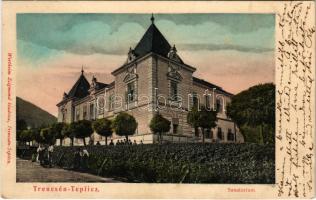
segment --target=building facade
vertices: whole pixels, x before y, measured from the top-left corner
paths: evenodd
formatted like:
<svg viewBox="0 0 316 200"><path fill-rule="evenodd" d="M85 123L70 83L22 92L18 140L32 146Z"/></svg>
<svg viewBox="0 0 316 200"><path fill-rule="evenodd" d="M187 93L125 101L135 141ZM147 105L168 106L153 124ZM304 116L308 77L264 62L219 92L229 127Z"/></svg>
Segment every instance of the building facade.
<svg viewBox="0 0 316 200"><path fill-rule="evenodd" d="M147 143L157 143L158 137L151 132L149 126L150 121L155 113L158 112L171 121L171 128L169 133L165 133L163 137L164 142L198 142L202 141L201 132L196 133L192 127L187 123L187 114L194 104L204 105L208 108L218 110L218 116L217 127L211 130L206 130L205 142L243 142L244 140L236 125L226 114L226 105L230 102L232 95L220 87L194 76L196 68L187 64L178 56L176 46L171 46L156 26L153 17L151 19L152 23L134 49L130 48L128 53L126 62L111 73L114 77L114 81L110 83L104 83L98 82L94 76L90 83L85 77L83 69L79 78L68 93L64 93L63 98L57 105L58 109L58 121L68 123L84 119L89 120L94 120L100 118L106 118L113 119L119 112L127 112L135 117L138 124L136 132L133 136L129 137L132 141ZM99 142L104 145L104 138L95 133L88 140L92 143ZM114 133L112 139L115 141L122 138ZM81 145L82 141L75 139L75 144ZM68 144L69 140L65 139L63 143Z"/></svg>

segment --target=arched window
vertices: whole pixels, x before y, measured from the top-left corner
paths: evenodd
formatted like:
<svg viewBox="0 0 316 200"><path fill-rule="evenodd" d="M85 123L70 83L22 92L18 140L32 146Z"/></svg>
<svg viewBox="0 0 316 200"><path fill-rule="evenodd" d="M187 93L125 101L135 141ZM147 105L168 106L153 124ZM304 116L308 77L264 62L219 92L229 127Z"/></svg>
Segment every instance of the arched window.
<svg viewBox="0 0 316 200"><path fill-rule="evenodd" d="M111 94L109 97L109 109L110 111L114 110L114 96L115 98L114 94Z"/></svg>
<svg viewBox="0 0 316 200"><path fill-rule="evenodd" d="M104 96L99 96L97 99L97 107L98 113L99 115L104 113L105 105L105 100Z"/></svg>

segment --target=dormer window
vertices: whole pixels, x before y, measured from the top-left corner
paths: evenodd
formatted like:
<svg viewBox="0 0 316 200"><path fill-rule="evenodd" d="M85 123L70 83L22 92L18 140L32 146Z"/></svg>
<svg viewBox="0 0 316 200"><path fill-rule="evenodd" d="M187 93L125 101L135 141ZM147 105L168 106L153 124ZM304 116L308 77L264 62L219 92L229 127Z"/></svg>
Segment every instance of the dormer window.
<svg viewBox="0 0 316 200"><path fill-rule="evenodd" d="M66 117L67 109L65 109L64 105L61 109L62 117L62 122L66 122Z"/></svg>
<svg viewBox="0 0 316 200"><path fill-rule="evenodd" d="M96 85L97 81L96 77L93 76L91 86L92 88L96 88Z"/></svg>
<svg viewBox="0 0 316 200"><path fill-rule="evenodd" d="M177 53L177 49L176 49L175 45L172 47L171 48L167 56L168 56L168 58L177 62L180 62L181 61Z"/></svg>
<svg viewBox="0 0 316 200"><path fill-rule="evenodd" d="M129 63L135 60L136 57L135 54L134 50L130 47L128 54L127 64L128 63Z"/></svg>
<svg viewBox="0 0 316 200"><path fill-rule="evenodd" d="M67 99L68 97L68 95L65 91L63 95L63 100Z"/></svg>

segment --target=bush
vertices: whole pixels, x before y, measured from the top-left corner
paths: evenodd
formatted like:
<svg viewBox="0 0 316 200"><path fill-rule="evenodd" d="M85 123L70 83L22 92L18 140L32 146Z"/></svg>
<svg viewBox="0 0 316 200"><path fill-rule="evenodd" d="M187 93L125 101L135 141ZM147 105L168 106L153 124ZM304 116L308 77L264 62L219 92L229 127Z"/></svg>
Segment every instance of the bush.
<svg viewBox="0 0 316 200"><path fill-rule="evenodd" d="M244 144L168 144L160 145L151 144L147 145L108 146L88 146L86 147L90 155L88 162L88 172L107 177L118 177L125 178L128 182L167 183L248 183L246 184L260 183L271 184L275 182L275 170L274 145ZM57 146L54 151L54 155L53 159L56 165L69 169L73 168L74 153L77 147L65 147Z"/></svg>

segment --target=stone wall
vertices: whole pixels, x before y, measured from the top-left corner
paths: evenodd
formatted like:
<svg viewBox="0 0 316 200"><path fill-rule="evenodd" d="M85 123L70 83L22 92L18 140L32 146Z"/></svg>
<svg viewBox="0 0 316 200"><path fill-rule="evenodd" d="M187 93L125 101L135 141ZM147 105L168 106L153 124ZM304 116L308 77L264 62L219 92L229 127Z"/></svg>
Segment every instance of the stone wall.
<svg viewBox="0 0 316 200"><path fill-rule="evenodd" d="M157 94L160 96L159 101L160 104L165 104L169 105L170 103L170 80L167 75L169 70L169 67L170 63L166 60L159 57L158 57L154 59L153 66L154 70L153 71L153 76L156 83L154 84L157 89L158 87ZM182 79L178 84L178 95L182 98L181 105L178 106L183 108L187 110L188 104L188 94L190 94L192 90L192 72L186 69L180 64L178 64L179 68L178 73L181 75ZM175 66L177 64L171 63ZM172 104L177 105L176 103L172 103Z"/></svg>
<svg viewBox="0 0 316 200"><path fill-rule="evenodd" d="M148 101L145 101L143 97L147 97L150 98L151 96L152 84L151 85L152 73L152 58L150 57L145 58L145 59L130 66L136 68L136 74L138 77L136 81L136 88L137 100L127 105L125 94L127 90L127 84L124 80L128 73L127 72L127 68L123 69L117 74L115 76L115 94L117 98L121 97L122 103L123 106L120 105L120 102L117 103L116 106L115 112L125 111L126 109L144 105L144 102L148 104ZM142 100L143 101L138 101L138 100Z"/></svg>
<svg viewBox="0 0 316 200"><path fill-rule="evenodd" d="M73 112L74 112L72 104L73 103L71 100L69 101L65 103L64 102L63 108L65 111L65 119L63 119L62 106L59 106L58 109L58 117L57 121L59 122L63 122L63 121L67 123L68 123L72 122Z"/></svg>

